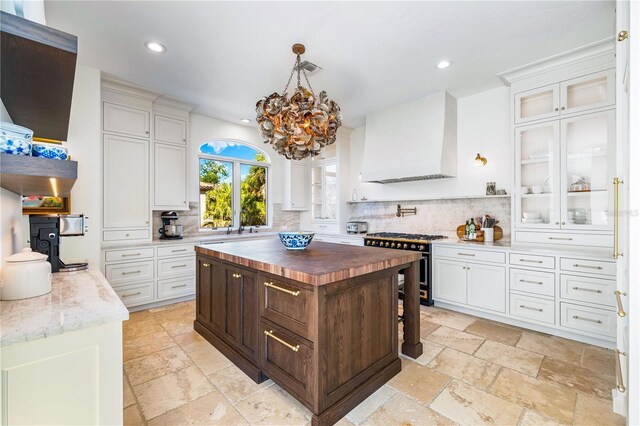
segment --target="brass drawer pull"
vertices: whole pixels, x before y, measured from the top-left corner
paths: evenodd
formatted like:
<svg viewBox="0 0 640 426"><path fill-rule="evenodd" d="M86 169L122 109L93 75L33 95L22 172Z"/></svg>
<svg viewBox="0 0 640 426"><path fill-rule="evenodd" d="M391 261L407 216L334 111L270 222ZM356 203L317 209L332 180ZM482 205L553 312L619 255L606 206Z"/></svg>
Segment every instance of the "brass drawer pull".
<svg viewBox="0 0 640 426"><path fill-rule="evenodd" d="M203 263L202 266L206 268L210 267L210 264L208 263Z"/></svg>
<svg viewBox="0 0 640 426"><path fill-rule="evenodd" d="M602 290L597 289L593 289L578 287L576 286L571 288L573 288L573 290L591 292L598 293L602 293Z"/></svg>
<svg viewBox="0 0 640 426"><path fill-rule="evenodd" d="M617 390L623 393L626 391L626 387L624 385L624 380L622 372L621 364L620 359L620 355L625 356L627 355L626 352L622 352L617 349L614 351L616 355L615 359L617 382Z"/></svg>
<svg viewBox="0 0 640 426"><path fill-rule="evenodd" d="M264 333L266 336L271 338L279 342L295 352L298 352L300 345L295 345L295 346L290 344L278 337L273 334L273 330L269 330L269 331L265 330Z"/></svg>
<svg viewBox="0 0 640 426"><path fill-rule="evenodd" d="M175 249L171 251L173 252L171 253L179 252L183 252L188 250L186 249Z"/></svg>
<svg viewBox="0 0 640 426"><path fill-rule="evenodd" d="M574 319L591 322L599 324L602 324L602 321L584 317L579 317L581 316L574 315L573 318Z"/></svg>
<svg viewBox="0 0 640 426"><path fill-rule="evenodd" d="M275 285L271 282L265 282L264 285L279 291L284 292L291 295L295 297L299 295L301 291L296 290L296 291L289 290Z"/></svg>
<svg viewBox="0 0 640 426"><path fill-rule="evenodd" d="M171 267L172 269L179 268L187 267L189 265L183 264L179 265L172 265Z"/></svg>
<svg viewBox="0 0 640 426"><path fill-rule="evenodd" d="M555 240L572 241L573 239L574 238L567 237L548 237L549 240Z"/></svg>
<svg viewBox="0 0 640 426"><path fill-rule="evenodd" d="M232 276L234 278L241 278L242 276L241 274L233 273Z"/></svg>
<svg viewBox="0 0 640 426"><path fill-rule="evenodd" d="M121 272L121 275L138 274L142 272L141 270L137 270L135 271L127 271Z"/></svg>
<svg viewBox="0 0 640 426"><path fill-rule="evenodd" d="M183 285L178 285L170 287L173 289L185 287L187 287L187 284L181 284Z"/></svg>
<svg viewBox="0 0 640 426"><path fill-rule="evenodd" d="M522 279L518 280L523 283L529 283L539 285L543 285L544 283L540 281L534 281Z"/></svg>
<svg viewBox="0 0 640 426"><path fill-rule="evenodd" d="M525 305L520 305L520 308L532 310L540 312L543 312L543 309L541 308L537 308L529 307Z"/></svg>
<svg viewBox="0 0 640 426"><path fill-rule="evenodd" d="M140 292L135 292L137 293L123 294L122 296L123 298L128 297L139 295L142 293Z"/></svg>
<svg viewBox="0 0 640 426"><path fill-rule="evenodd" d="M616 290L614 293L616 297L618 310L617 312L618 316L622 317L626 317L626 313L624 310L621 298L621 294L623 296L627 296L627 293Z"/></svg>
<svg viewBox="0 0 640 426"><path fill-rule="evenodd" d="M601 266L583 265L579 264L573 264L574 267L579 268L585 268L592 269L601 270L604 268Z"/></svg>
<svg viewBox="0 0 640 426"><path fill-rule="evenodd" d="M618 259L623 254L619 252L619 184L624 184L623 180L622 180L617 177L615 177L613 181L614 187L614 246L613 259Z"/></svg>
<svg viewBox="0 0 640 426"><path fill-rule="evenodd" d="M458 252L460 253L456 253L461 256L466 256L475 257L475 254L467 253L462 253Z"/></svg>
<svg viewBox="0 0 640 426"><path fill-rule="evenodd" d="M142 254L140 253L133 253L129 254L122 254L121 257L128 257L135 256L139 256Z"/></svg>
<svg viewBox="0 0 640 426"><path fill-rule="evenodd" d="M519 259L520 262L524 262L535 263L541 264L544 262L540 260L521 259Z"/></svg>

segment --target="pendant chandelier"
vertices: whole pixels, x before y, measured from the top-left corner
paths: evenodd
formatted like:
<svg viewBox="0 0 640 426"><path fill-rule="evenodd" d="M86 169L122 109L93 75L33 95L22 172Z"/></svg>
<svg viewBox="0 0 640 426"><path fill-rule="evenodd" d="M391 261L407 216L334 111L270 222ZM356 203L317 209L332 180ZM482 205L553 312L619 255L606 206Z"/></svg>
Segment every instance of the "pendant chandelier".
<svg viewBox="0 0 640 426"><path fill-rule="evenodd" d="M294 44L292 48L293 52L296 56L296 60L288 81L281 95L276 92L259 100L256 105L257 120L261 134L266 139L265 143L271 144L276 151L288 159L300 160L310 156L318 155L323 147L334 143L336 139L336 133L341 124L342 118L339 105L327 97L326 92L322 91L317 97L310 85L305 69L301 67L301 55L306 51L303 44ZM287 97L287 92L293 76L297 71L297 86L291 98ZM308 86L306 89L301 83L301 71Z"/></svg>

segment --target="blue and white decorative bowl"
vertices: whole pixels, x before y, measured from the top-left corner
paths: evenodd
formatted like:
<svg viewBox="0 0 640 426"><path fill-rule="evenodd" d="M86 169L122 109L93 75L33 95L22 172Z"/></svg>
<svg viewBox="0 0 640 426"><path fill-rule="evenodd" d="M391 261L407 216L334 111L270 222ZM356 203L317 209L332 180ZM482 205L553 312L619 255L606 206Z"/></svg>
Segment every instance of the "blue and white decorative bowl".
<svg viewBox="0 0 640 426"><path fill-rule="evenodd" d="M50 159L67 160L68 156L68 150L58 145L42 143L34 142L32 148L32 157L42 157Z"/></svg>
<svg viewBox="0 0 640 426"><path fill-rule="evenodd" d="M31 154L33 130L7 122L0 122L0 153L4 154L30 156Z"/></svg>
<svg viewBox="0 0 640 426"><path fill-rule="evenodd" d="M302 250L306 249L311 242L315 234L314 232L301 232L279 232L278 235L280 240L287 250Z"/></svg>

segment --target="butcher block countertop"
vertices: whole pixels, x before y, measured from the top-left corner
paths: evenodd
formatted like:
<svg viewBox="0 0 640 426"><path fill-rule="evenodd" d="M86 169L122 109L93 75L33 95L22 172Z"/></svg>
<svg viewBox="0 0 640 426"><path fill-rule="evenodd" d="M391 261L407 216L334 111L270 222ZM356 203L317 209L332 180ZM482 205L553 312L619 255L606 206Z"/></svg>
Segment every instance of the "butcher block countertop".
<svg viewBox="0 0 640 426"><path fill-rule="evenodd" d="M307 250L295 251L286 250L277 237L261 240L234 242L211 246L196 246L196 252L200 254L232 263L252 269L269 273L312 285L319 286L414 262L420 260L422 254L408 251L355 246L312 241Z"/></svg>

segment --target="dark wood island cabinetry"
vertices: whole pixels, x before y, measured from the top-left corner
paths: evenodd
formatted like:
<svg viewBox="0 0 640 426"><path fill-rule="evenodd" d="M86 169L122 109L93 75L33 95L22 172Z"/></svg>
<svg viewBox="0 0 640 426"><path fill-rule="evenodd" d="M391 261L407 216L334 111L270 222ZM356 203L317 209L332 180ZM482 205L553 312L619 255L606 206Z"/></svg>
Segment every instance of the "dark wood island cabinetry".
<svg viewBox="0 0 640 426"><path fill-rule="evenodd" d="M316 242L304 251L286 251L277 239L219 244L212 248L197 246L197 312L194 328L257 383L271 378L314 413L312 423L318 425L332 425L401 370L401 364L398 356L397 285L398 274L402 269L405 274L405 293L411 296L404 299L405 334L402 352L414 358L423 353L419 337L419 314L418 271L420 254Z"/></svg>

